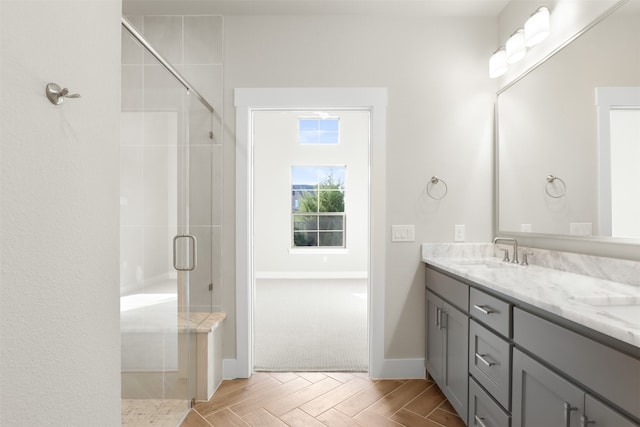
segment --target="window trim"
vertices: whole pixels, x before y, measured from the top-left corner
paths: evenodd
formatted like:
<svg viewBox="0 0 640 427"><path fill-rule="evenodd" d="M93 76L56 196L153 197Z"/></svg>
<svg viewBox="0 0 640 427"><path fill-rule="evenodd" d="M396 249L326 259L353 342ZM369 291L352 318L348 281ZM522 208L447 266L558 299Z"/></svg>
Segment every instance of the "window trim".
<svg viewBox="0 0 640 427"><path fill-rule="evenodd" d="M308 165L291 165L290 186L289 190L293 196L294 191L293 172L294 168L298 167L309 168L315 168L317 170L324 168L341 168L344 172L344 182L341 183L341 190L323 190L326 191L339 191L343 193L343 210L340 212L306 212L302 213L291 210L290 225L290 249L298 249L310 253L320 253L316 251L327 249L347 249L347 229L346 224L347 220L346 209L346 198L347 164L342 164L320 165L322 164ZM318 233L325 231L343 232L342 246L295 246L295 224L294 220L296 216L342 216L343 220L341 230L323 230L315 229L310 231ZM314 184L319 186L319 183Z"/></svg>

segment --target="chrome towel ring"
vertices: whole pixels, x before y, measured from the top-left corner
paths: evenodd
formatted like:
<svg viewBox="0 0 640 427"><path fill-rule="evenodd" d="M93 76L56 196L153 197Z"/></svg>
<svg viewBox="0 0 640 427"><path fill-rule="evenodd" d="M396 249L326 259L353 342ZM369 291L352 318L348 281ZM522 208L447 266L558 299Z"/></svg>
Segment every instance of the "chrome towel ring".
<svg viewBox="0 0 640 427"><path fill-rule="evenodd" d="M548 175L546 179L547 183L545 185L545 191L547 195L553 198L560 198L566 195L566 185L564 181L560 178L556 176L552 175ZM557 180L560 184L558 193L552 190L559 186L554 185Z"/></svg>
<svg viewBox="0 0 640 427"><path fill-rule="evenodd" d="M435 200L439 200L443 198L447 195L448 189L446 182L434 175L427 184L426 191L429 196ZM434 187L438 185L438 184L442 184L443 188L443 192L439 195L438 194L434 195L432 191L433 191Z"/></svg>

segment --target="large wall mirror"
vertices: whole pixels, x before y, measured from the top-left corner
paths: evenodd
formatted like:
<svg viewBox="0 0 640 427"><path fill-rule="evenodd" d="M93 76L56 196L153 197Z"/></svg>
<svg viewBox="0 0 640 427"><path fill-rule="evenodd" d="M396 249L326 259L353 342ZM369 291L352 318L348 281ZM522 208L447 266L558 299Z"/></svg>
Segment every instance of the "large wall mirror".
<svg viewBox="0 0 640 427"><path fill-rule="evenodd" d="M640 244L640 1L632 0L625 3L521 78L498 93L497 108L497 231L502 234L608 242Z"/></svg>

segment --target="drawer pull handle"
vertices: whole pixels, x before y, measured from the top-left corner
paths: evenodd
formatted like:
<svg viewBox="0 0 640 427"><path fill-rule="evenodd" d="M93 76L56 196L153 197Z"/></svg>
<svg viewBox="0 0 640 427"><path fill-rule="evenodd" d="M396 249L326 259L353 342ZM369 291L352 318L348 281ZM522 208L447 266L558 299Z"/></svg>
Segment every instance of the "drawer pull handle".
<svg viewBox="0 0 640 427"><path fill-rule="evenodd" d="M483 421L484 421L484 418L477 416L479 415L474 415L474 418L475 424L481 427L486 427L486 426Z"/></svg>
<svg viewBox="0 0 640 427"><path fill-rule="evenodd" d="M580 409L577 407L572 407L568 402L564 402L564 415L565 425L566 427L570 427L571 412Z"/></svg>
<svg viewBox="0 0 640 427"><path fill-rule="evenodd" d="M478 305L474 305L474 308L478 310L484 314L489 315L493 313L495 313L495 311L489 307L485 306Z"/></svg>
<svg viewBox="0 0 640 427"><path fill-rule="evenodd" d="M582 415L581 418L581 427L586 427L590 424L595 424L595 421L591 420L590 420L584 415Z"/></svg>
<svg viewBox="0 0 640 427"><path fill-rule="evenodd" d="M497 364L495 362L491 362L486 359L485 360L486 355L482 355L476 352L475 355L475 357L488 367L492 367L493 366Z"/></svg>

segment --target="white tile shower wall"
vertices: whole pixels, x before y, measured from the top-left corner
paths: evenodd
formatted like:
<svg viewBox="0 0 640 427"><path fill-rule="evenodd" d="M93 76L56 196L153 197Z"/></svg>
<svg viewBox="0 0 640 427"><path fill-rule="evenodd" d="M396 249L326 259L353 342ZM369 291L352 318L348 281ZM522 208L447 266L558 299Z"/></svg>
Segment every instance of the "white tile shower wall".
<svg viewBox="0 0 640 427"><path fill-rule="evenodd" d="M223 27L223 17L214 15L196 16L155 16L128 16L129 20L139 29L152 44L213 106L216 111L214 117L194 98L189 99L190 104L189 117L190 172L189 177L191 231L198 239L198 268L190 275L190 297L193 311L209 311L213 304L215 310L220 310L221 264L222 190L223 165L222 161ZM123 111L150 111L171 110L184 101L184 92L161 66L135 42L127 34L123 34L122 53L122 82L123 90L122 105ZM142 155L144 159L154 151L150 146L161 144L167 133L174 134L180 129L167 128L168 123L155 115L145 115L144 128L140 130L140 122L133 118L124 116L122 123L130 131L123 141L128 145L142 144L135 141L142 138L144 146ZM131 260L122 260L123 277L128 281L140 279L141 269L133 266L143 249L131 248L123 251ZM135 167L134 159L128 159L127 167ZM163 267L154 263L154 273ZM145 271L143 277L151 277L151 271ZM213 140L209 136L209 129L213 130ZM213 284L213 294L209 290L209 284Z"/></svg>

